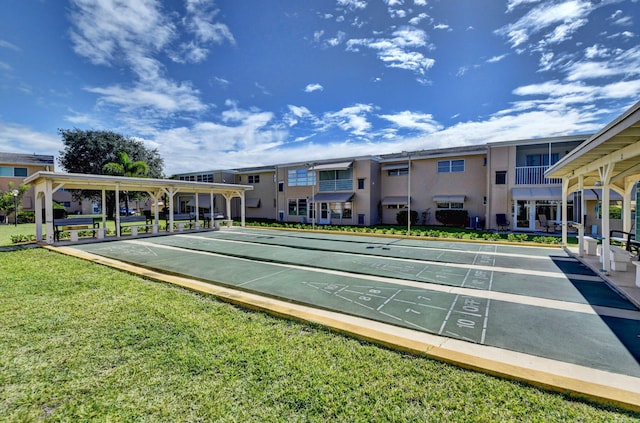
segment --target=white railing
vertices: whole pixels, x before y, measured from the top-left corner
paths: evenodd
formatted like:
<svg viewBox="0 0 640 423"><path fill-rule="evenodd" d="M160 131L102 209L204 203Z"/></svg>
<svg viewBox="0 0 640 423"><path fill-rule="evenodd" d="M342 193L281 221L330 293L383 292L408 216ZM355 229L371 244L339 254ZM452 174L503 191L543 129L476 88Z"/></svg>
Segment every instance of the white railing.
<svg viewBox="0 0 640 423"><path fill-rule="evenodd" d="M544 173L550 166L524 166L515 168L515 185L530 185L560 184L562 180L559 178L545 178Z"/></svg>
<svg viewBox="0 0 640 423"><path fill-rule="evenodd" d="M328 180L320 181L319 186L319 191L322 192L347 191L353 189L353 183L352 179L341 179L337 180Z"/></svg>

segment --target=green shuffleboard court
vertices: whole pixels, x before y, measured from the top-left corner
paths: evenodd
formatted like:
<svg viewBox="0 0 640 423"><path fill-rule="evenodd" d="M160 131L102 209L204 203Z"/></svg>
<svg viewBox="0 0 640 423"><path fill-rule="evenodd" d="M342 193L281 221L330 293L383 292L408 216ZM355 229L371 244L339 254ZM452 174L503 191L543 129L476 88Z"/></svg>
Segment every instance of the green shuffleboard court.
<svg viewBox="0 0 640 423"><path fill-rule="evenodd" d="M640 378L640 311L608 287L601 278L561 249L507 245L400 239L375 237L235 228L231 230L172 235L79 245L76 249L157 270L280 299L365 318L415 330Z"/></svg>

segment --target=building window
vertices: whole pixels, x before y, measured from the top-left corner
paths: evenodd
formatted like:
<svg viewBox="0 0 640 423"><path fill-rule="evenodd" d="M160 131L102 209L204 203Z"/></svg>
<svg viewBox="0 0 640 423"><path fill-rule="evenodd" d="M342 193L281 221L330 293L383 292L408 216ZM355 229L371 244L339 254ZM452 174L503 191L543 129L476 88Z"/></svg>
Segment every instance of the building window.
<svg viewBox="0 0 640 423"><path fill-rule="evenodd" d="M297 199L290 199L288 203L288 214L291 215L296 215L298 214L297 203Z"/></svg>
<svg viewBox="0 0 640 423"><path fill-rule="evenodd" d="M406 204L389 204L385 207L388 209L403 209L407 207Z"/></svg>
<svg viewBox="0 0 640 423"><path fill-rule="evenodd" d="M495 174L495 184L498 185L502 185L506 184L506 176L507 172L505 171L496 171Z"/></svg>
<svg viewBox="0 0 640 423"><path fill-rule="evenodd" d="M447 173L460 172L464 172L465 168L465 162L462 158L458 160L450 160L438 161L437 168L439 173Z"/></svg>
<svg viewBox="0 0 640 423"><path fill-rule="evenodd" d="M365 189L365 179L363 178L359 178L358 181L358 189Z"/></svg>
<svg viewBox="0 0 640 423"><path fill-rule="evenodd" d="M316 183L316 176L315 171L309 171L306 169L293 169L288 171L288 186L314 186Z"/></svg>
<svg viewBox="0 0 640 423"><path fill-rule="evenodd" d="M278 182L278 192L284 192L284 183L285 182L282 181Z"/></svg>
<svg viewBox="0 0 640 423"><path fill-rule="evenodd" d="M26 177L28 176L28 172L27 168L17 167L8 167L0 166L0 176L7 177Z"/></svg>
<svg viewBox="0 0 640 423"><path fill-rule="evenodd" d="M551 153L551 155L546 153L544 154L532 154L526 156L526 166L549 166L549 159L551 159L551 165L555 164L559 159L559 153Z"/></svg>
<svg viewBox="0 0 640 423"><path fill-rule="evenodd" d="M408 168L402 168L398 169L389 169L387 172L389 177L390 176L397 176L408 175Z"/></svg>
<svg viewBox="0 0 640 423"><path fill-rule="evenodd" d="M260 182L260 175L249 175L248 178L248 183L251 184L256 184Z"/></svg>
<svg viewBox="0 0 640 423"><path fill-rule="evenodd" d="M436 205L438 209L463 209L464 207L464 203L456 202L437 202Z"/></svg>
<svg viewBox="0 0 640 423"><path fill-rule="evenodd" d="M298 215L303 216L307 216L308 202L306 198L299 199L288 199L288 213L290 216L294 216Z"/></svg>

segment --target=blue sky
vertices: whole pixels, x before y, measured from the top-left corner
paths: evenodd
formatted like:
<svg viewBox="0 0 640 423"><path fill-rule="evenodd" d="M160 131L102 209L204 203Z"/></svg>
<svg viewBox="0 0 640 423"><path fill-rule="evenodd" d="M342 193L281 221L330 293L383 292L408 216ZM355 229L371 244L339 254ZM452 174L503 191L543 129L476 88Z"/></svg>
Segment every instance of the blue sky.
<svg viewBox="0 0 640 423"><path fill-rule="evenodd" d="M58 128L106 129L143 140L149 148L157 148L165 161L165 173L266 165L304 160L398 152L528 138L596 132L640 98L640 0L551 0L164 0L3 0L0 6L0 151L57 155L62 147Z"/></svg>

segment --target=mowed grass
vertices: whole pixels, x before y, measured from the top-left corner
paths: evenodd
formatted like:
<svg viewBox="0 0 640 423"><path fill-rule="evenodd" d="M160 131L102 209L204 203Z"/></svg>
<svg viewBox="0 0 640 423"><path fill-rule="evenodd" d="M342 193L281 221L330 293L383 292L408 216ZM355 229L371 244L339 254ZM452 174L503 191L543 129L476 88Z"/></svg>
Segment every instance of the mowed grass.
<svg viewBox="0 0 640 423"><path fill-rule="evenodd" d="M286 422L457 421L461 422L528 421L576 421L591 422L640 421L640 415L580 401L521 384L461 369L422 357L394 351L334 333L323 328L245 310L207 296L42 249L33 249L0 253L0 421L225 421Z"/></svg>

